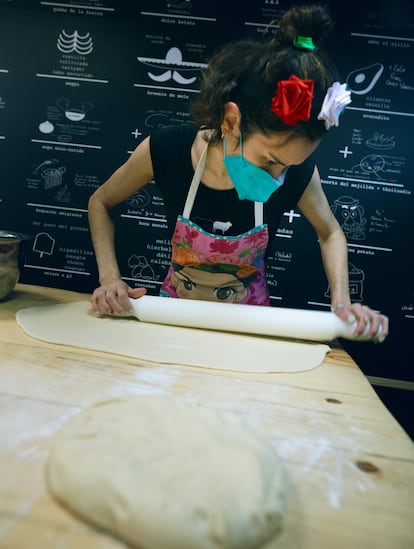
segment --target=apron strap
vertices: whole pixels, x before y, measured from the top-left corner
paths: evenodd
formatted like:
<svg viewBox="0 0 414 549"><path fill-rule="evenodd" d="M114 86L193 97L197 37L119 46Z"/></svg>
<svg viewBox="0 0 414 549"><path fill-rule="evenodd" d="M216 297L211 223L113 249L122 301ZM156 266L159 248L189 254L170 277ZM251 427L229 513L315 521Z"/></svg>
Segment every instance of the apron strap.
<svg viewBox="0 0 414 549"><path fill-rule="evenodd" d="M206 143L196 167L190 186L187 196L183 211L183 217L189 220L195 199L195 198L201 179L202 174L204 170L206 162L208 147L209 143ZM254 207L255 227L263 225L263 202L254 202Z"/></svg>
<svg viewBox="0 0 414 549"><path fill-rule="evenodd" d="M201 178L203 172L205 167L208 147L208 143L207 142L203 150L195 170L189 190L187 196L183 212L183 217L189 219L196 195Z"/></svg>
<svg viewBox="0 0 414 549"><path fill-rule="evenodd" d="M263 225L263 202L256 202L258 201L254 202L254 210L255 222L255 226Z"/></svg>

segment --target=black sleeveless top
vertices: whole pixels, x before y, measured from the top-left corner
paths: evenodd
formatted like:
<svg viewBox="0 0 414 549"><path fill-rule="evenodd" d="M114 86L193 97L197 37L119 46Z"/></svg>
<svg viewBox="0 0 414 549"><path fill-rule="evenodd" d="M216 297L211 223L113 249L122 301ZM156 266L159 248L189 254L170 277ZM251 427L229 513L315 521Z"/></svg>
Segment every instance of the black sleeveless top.
<svg viewBox="0 0 414 549"><path fill-rule="evenodd" d="M198 130L194 124L185 124L180 126L170 126L157 129L150 137L150 149L153 166L155 182L161 191L164 199L169 230L172 235L178 215L183 213L184 205L194 172L191 160L191 148ZM248 200L240 200L235 189L219 190L209 188L200 182L191 215L191 220L210 233L214 232L212 227L232 225L224 234L228 236L234 236L254 228L254 203ZM315 162L311 156L300 165L289 168L283 185L276 190L264 205L264 221L268 226L270 243L272 242L284 212L295 208L313 174Z"/></svg>

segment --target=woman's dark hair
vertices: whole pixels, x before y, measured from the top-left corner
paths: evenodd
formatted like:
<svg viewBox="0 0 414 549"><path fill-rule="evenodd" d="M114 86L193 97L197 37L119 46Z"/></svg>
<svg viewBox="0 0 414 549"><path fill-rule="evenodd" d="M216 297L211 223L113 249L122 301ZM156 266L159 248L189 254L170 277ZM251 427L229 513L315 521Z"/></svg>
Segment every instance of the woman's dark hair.
<svg viewBox="0 0 414 549"><path fill-rule="evenodd" d="M233 101L238 104L241 114L241 130L245 136L258 131L266 135L277 132L288 131L294 135L303 136L313 141L321 138L326 132L324 122L317 119L326 91L338 77L336 69L320 47L332 27L332 21L327 8L320 5L302 5L292 7L287 11L279 22L276 34L268 41L241 40L227 45L213 57L202 75L200 92L191 106L191 112L194 120L199 127L212 129L211 142L219 142L221 135L220 126L223 118L225 102ZM309 121L301 121L293 126L286 125L271 110L271 101L275 94L278 81L288 79L292 74L304 80L310 79L314 81L314 94ZM312 38L315 47L313 51L296 46L292 43L299 35Z"/></svg>

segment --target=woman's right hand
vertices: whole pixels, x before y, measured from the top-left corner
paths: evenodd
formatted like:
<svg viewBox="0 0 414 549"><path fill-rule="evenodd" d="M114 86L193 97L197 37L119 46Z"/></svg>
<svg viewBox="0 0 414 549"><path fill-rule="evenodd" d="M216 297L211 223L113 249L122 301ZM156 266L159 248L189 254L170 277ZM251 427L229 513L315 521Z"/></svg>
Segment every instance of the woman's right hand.
<svg viewBox="0 0 414 549"><path fill-rule="evenodd" d="M146 288L130 288L125 282L120 279L117 279L104 284L95 289L90 299L93 310L97 313L110 315L118 313L127 312L131 310L131 306L129 298L139 298L146 294Z"/></svg>

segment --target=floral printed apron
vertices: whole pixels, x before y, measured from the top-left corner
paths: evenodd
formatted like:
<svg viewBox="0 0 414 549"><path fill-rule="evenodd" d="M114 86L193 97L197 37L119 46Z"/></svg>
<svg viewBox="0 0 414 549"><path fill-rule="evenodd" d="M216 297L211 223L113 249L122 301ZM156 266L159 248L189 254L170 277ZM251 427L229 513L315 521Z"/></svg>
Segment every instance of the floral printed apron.
<svg viewBox="0 0 414 549"><path fill-rule="evenodd" d="M266 282L264 257L268 242L268 232L267 225L263 223L263 203L254 202L255 228L236 236L217 235L206 231L189 219L206 161L208 145L206 145L198 163L191 183L182 215L178 216L171 242L172 248L171 264L160 292L160 296L246 304L269 305L269 293Z"/></svg>

